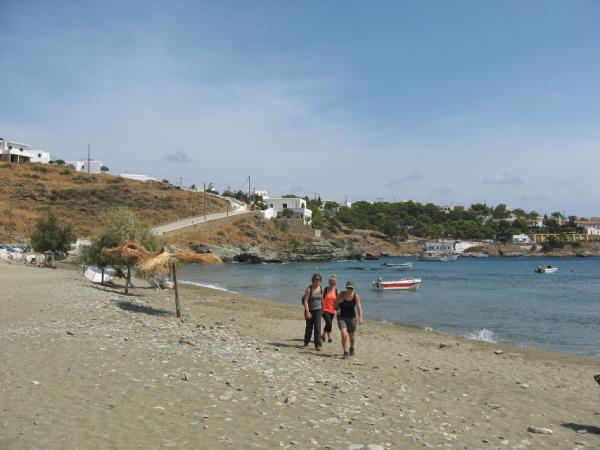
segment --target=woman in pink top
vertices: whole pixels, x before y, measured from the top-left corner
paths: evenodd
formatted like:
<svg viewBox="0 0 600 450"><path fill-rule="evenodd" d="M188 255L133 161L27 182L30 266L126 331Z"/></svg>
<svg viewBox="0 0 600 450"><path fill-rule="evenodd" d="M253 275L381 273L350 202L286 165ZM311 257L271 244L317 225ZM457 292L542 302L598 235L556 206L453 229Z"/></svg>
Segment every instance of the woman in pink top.
<svg viewBox="0 0 600 450"><path fill-rule="evenodd" d="M334 307L338 294L338 290L336 286L336 275L331 275L328 279L329 285L323 290L323 313L322 313L325 323L324 331L322 337L323 342L325 342L327 337L329 343L332 343L331 335L333 318L335 317L336 311Z"/></svg>

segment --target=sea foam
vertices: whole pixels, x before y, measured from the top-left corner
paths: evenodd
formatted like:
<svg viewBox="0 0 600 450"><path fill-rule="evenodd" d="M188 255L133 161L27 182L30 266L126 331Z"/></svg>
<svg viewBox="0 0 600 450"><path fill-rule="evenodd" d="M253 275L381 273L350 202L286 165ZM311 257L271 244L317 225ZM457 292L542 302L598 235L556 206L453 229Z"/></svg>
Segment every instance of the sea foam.
<svg viewBox="0 0 600 450"><path fill-rule="evenodd" d="M224 287L221 285L210 283L206 283L190 281L180 281L181 284L184 284L202 287L222 291L233 292L228 289Z"/></svg>
<svg viewBox="0 0 600 450"><path fill-rule="evenodd" d="M469 339L486 342L495 343L497 342L496 336L494 332L490 330L483 328L484 329L474 331L464 336Z"/></svg>

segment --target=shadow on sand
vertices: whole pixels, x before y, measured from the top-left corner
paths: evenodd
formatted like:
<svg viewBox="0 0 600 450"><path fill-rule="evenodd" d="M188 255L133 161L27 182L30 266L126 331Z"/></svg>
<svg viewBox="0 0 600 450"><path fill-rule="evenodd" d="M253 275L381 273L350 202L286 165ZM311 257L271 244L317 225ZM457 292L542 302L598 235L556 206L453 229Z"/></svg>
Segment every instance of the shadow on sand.
<svg viewBox="0 0 600 450"><path fill-rule="evenodd" d="M134 304L126 301L118 301L115 305L126 311L151 315L156 316L171 316L175 314L170 311L162 309L158 309L151 306Z"/></svg>
<svg viewBox="0 0 600 450"><path fill-rule="evenodd" d="M600 433L600 427L590 425L586 425L571 423L564 423L560 426L571 429L577 432L581 430L585 430L586 433L599 435Z"/></svg>
<svg viewBox="0 0 600 450"><path fill-rule="evenodd" d="M129 297L140 297L144 295L138 293L132 292L132 288L137 291L140 290L155 289L152 287L147 287L143 286L134 288L130 287L130 290L128 294L125 294L123 286L115 284L106 283L104 284L89 284L88 286L94 289L102 291L121 295Z"/></svg>

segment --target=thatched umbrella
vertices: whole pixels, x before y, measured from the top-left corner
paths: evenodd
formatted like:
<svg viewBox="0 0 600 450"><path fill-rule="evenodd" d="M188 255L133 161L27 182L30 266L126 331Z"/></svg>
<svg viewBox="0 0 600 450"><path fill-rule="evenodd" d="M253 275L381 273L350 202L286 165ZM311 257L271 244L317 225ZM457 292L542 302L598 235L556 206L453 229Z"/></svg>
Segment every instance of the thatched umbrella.
<svg viewBox="0 0 600 450"><path fill-rule="evenodd" d="M131 277L131 267L150 257L151 255L138 241L127 241L117 247L111 248L102 248L101 254L107 256L119 256L127 266L127 274L126 279L125 294L128 294Z"/></svg>
<svg viewBox="0 0 600 450"><path fill-rule="evenodd" d="M171 273L173 280L175 296L176 314L179 319L181 316L181 310L178 292L176 273L176 264L188 264L192 263L210 265L218 265L223 264L222 260L218 257L210 253L200 254L189 252L179 252L171 253L164 251L163 252L150 258L144 260L138 264L138 272L143 275L160 274L166 274Z"/></svg>

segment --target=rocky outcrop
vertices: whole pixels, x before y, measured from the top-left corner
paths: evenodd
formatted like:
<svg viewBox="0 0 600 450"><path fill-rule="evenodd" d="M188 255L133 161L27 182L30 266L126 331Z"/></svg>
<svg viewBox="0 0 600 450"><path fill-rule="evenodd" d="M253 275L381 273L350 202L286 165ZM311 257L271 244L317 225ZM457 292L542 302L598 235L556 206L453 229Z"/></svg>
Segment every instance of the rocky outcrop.
<svg viewBox="0 0 600 450"><path fill-rule="evenodd" d="M225 262L260 263L303 262L336 260L343 259L363 259L363 253L346 247L341 247L333 241L327 240L318 240L302 246L278 251L272 248L267 248L258 246L244 245L239 246L223 245L199 245L194 247L195 251L201 253L211 252L219 257ZM377 255L371 254L370 257L376 259Z"/></svg>

